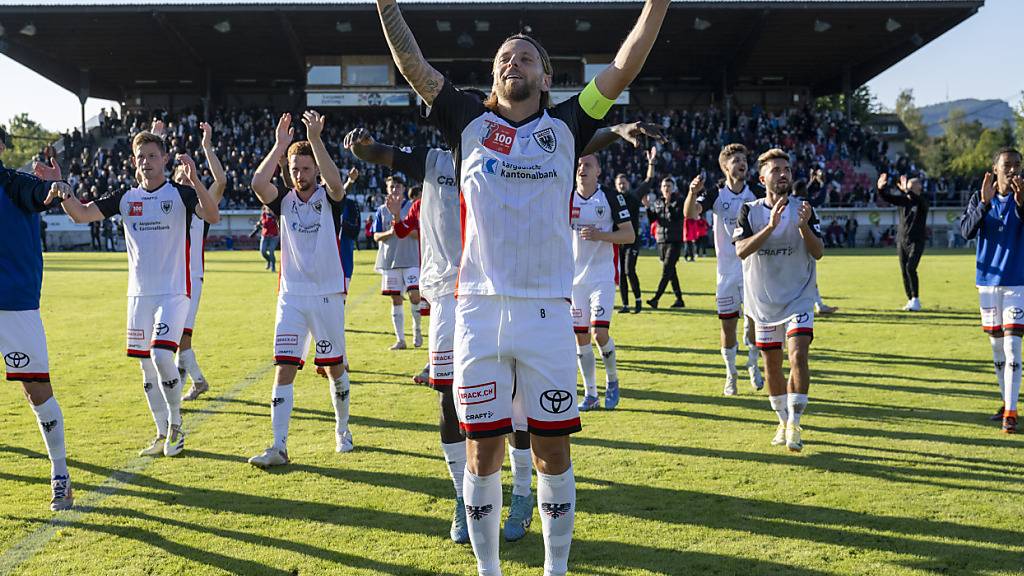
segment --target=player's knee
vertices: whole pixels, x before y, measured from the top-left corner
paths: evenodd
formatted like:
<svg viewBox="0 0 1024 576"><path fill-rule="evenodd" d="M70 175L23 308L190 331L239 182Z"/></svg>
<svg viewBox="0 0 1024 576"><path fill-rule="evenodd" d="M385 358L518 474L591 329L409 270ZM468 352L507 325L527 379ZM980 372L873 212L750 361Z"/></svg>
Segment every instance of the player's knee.
<svg viewBox="0 0 1024 576"><path fill-rule="evenodd" d="M609 333L609 329L606 327L598 327L594 329L594 336L599 346L603 346L607 344L610 338Z"/></svg>
<svg viewBox="0 0 1024 576"><path fill-rule="evenodd" d="M569 436L546 437L542 436L536 436L531 439L536 468L540 473L557 475L565 472L571 466Z"/></svg>
<svg viewBox="0 0 1024 576"><path fill-rule="evenodd" d="M591 343L591 337L589 331L587 332L579 332L575 334L578 347L579 346L583 346L587 345Z"/></svg>
<svg viewBox="0 0 1024 576"><path fill-rule="evenodd" d="M175 352L164 348L151 348L151 356L158 369L162 366L175 366Z"/></svg>
<svg viewBox="0 0 1024 576"><path fill-rule="evenodd" d="M391 298L393 305L398 306L402 305L403 299L403 297L399 294L393 294L392 293Z"/></svg>
<svg viewBox="0 0 1024 576"><path fill-rule="evenodd" d="M421 300L420 295L418 290L410 290L408 293L410 301L414 305L418 305Z"/></svg>
<svg viewBox="0 0 1024 576"><path fill-rule="evenodd" d="M791 366L801 369L806 369L808 362L808 350L806 344L799 342L793 342L789 351L789 361Z"/></svg>
<svg viewBox="0 0 1024 576"><path fill-rule="evenodd" d="M493 438L471 439L467 441L467 469L472 473L479 476L486 476L499 471L504 460L504 444L505 440L503 436L491 437Z"/></svg>
<svg viewBox="0 0 1024 576"><path fill-rule="evenodd" d="M52 387L50 381L44 382L23 382L23 391L28 401L33 405L38 406L50 399L53 395Z"/></svg>
<svg viewBox="0 0 1024 576"><path fill-rule="evenodd" d="M282 364L277 366L275 378L275 384L280 385L291 385L296 376L298 368L297 366L289 364Z"/></svg>

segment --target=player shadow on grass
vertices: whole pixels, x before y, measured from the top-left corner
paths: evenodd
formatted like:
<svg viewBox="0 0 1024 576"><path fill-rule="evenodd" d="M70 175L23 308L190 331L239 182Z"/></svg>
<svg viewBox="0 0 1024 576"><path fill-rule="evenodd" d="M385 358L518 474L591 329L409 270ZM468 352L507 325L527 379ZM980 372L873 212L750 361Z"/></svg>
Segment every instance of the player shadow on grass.
<svg viewBox="0 0 1024 576"><path fill-rule="evenodd" d="M916 370L923 367L945 370L968 372L972 374L987 373L992 367L991 361L978 359L929 357L895 354L875 351L864 352L824 347L814 347L812 353L814 358L832 362L845 362L858 363L869 362L876 365L906 366Z"/></svg>

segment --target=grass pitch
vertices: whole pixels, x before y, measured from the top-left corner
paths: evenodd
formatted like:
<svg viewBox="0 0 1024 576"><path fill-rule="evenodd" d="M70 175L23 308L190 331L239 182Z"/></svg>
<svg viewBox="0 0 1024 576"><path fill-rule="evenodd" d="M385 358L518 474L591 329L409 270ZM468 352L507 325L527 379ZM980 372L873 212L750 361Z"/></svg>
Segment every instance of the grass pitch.
<svg viewBox="0 0 1024 576"><path fill-rule="evenodd" d="M584 431L573 438L579 509L570 565L571 574L771 575L1024 574L1021 438L1003 435L985 418L999 405L988 342L980 330L971 254L927 251L921 266L924 313L897 312L904 302L894 252L835 250L819 264L820 285L828 303L842 307L838 316L818 318L811 353L812 388L804 425L805 452L795 455L769 445L776 423L765 396L742 384L739 397L722 397L723 374L714 309L714 259L679 264L688 308L616 316L613 322L623 389L621 408L584 414ZM438 444L436 393L410 382L427 357L423 350L391 352L389 305L372 270L372 252L359 252L348 308L348 350L353 371L352 422L356 451L340 456L333 451L333 417L327 384L307 369L298 378L289 447L292 465L264 472L244 463L270 442L269 397L276 280L254 252L211 252L194 346L213 390L198 402L185 404L186 452L179 458L138 459L136 452L153 434L137 362L124 356L126 265L124 254L47 254L43 302L54 385L65 416L77 510L56 516L48 511L48 460L33 417L16 383L0 386L0 574L213 574L474 575L472 550L447 539L453 494ZM505 574L541 574L543 561L539 517L525 540L501 546ZM645 293L656 286L659 263L650 255L640 262ZM507 504L510 473L504 472Z"/></svg>

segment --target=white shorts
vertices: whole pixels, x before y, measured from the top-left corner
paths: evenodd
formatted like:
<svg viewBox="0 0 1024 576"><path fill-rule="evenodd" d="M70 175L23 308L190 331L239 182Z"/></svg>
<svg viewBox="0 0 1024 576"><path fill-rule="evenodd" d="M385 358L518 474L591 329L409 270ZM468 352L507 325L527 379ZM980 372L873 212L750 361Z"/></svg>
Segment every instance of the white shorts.
<svg viewBox="0 0 1024 576"><path fill-rule="evenodd" d="M6 369L6 379L10 381L37 382L46 382L50 380L46 339L39 310L0 311L0 354L3 358Z"/></svg>
<svg viewBox="0 0 1024 576"><path fill-rule="evenodd" d="M407 291L419 289L419 274L420 270L417 266L407 268L399 268L381 271L382 278L381 293L384 295L400 295Z"/></svg>
<svg viewBox="0 0 1024 576"><path fill-rule="evenodd" d="M429 385L437 391L450 390L454 380L454 345L456 314L456 300L453 293L435 299L430 309L429 340L430 365L429 370Z"/></svg>
<svg viewBox="0 0 1024 576"><path fill-rule="evenodd" d="M315 365L326 366L343 364L345 352L344 308L343 294L339 293L334 294L311 296L305 295L279 294L277 306L275 332L274 355L275 365L302 366L310 333L316 350Z"/></svg>
<svg viewBox="0 0 1024 576"><path fill-rule="evenodd" d="M563 299L534 299L476 295L461 295L457 301L455 332L455 403L462 431L469 438L483 438L503 435L518 429L544 436L563 436L580 430L581 426L576 400L576 346L568 303Z"/></svg>
<svg viewBox="0 0 1024 576"><path fill-rule="evenodd" d="M813 329L814 315L813 310L806 313L796 314L787 321L773 325L766 325L755 322L756 348L763 350L773 350L782 348L785 339L793 336L804 335L810 336L813 341Z"/></svg>
<svg viewBox="0 0 1024 576"><path fill-rule="evenodd" d="M616 287L613 281L608 282L584 283L573 286L572 295L571 314L575 333L588 333L590 326L606 328L610 327L616 294Z"/></svg>
<svg viewBox="0 0 1024 576"><path fill-rule="evenodd" d="M192 335L203 289L203 278L197 278L192 280L191 285L191 292L190 305L183 331L183 335Z"/></svg>
<svg viewBox="0 0 1024 576"><path fill-rule="evenodd" d="M141 358L150 357L150 348L159 348L176 352L182 335L191 300L186 295L174 294L151 296L129 296L127 318L127 356Z"/></svg>
<svg viewBox="0 0 1024 576"><path fill-rule="evenodd" d="M719 319L730 319L739 317L743 300L743 278L741 274L739 275L718 275L716 287L716 306Z"/></svg>
<svg viewBox="0 0 1024 576"><path fill-rule="evenodd" d="M1024 286L978 286L983 331L993 335L1008 334L1016 336L1024 336Z"/></svg>

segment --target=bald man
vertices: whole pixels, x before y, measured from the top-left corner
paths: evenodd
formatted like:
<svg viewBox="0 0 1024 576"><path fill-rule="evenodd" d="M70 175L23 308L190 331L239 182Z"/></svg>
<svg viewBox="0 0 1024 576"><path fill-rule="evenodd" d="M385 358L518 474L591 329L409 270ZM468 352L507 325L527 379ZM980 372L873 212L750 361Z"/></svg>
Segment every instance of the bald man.
<svg viewBox="0 0 1024 576"><path fill-rule="evenodd" d="M928 202L923 196L923 187L921 179L902 176L895 185L896 191L891 191L888 174L882 172L877 182L879 196L899 209L899 218L897 242L900 265L904 288L908 301L902 310L909 311L921 311L917 268L924 250L927 234L927 216L929 208Z"/></svg>

